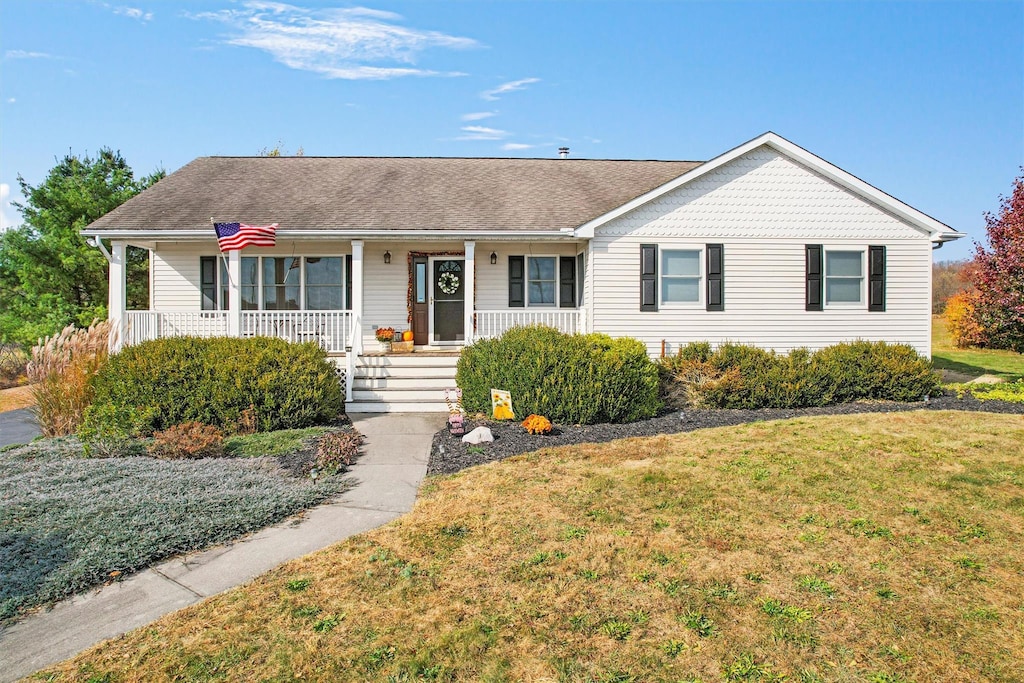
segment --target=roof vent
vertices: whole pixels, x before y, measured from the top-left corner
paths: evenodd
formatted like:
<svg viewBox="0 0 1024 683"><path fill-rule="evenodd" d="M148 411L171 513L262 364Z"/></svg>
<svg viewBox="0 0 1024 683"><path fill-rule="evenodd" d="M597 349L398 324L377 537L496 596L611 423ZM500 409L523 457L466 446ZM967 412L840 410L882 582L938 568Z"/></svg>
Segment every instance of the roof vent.
<svg viewBox="0 0 1024 683"><path fill-rule="evenodd" d="M567 158L569 154L569 148L567 147L560 147L558 150L559 157L563 159Z"/></svg>

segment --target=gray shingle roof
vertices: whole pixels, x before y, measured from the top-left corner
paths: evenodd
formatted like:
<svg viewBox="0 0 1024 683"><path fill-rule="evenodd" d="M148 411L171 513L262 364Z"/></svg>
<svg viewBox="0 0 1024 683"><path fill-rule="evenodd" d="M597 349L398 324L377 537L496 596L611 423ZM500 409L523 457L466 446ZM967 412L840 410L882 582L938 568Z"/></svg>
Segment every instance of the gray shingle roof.
<svg viewBox="0 0 1024 683"><path fill-rule="evenodd" d="M479 230L483 231L554 230L575 228L699 166L701 162L556 159L310 157L200 157L93 223L89 230L193 230L210 228L210 218L259 224L278 223L280 230Z"/></svg>

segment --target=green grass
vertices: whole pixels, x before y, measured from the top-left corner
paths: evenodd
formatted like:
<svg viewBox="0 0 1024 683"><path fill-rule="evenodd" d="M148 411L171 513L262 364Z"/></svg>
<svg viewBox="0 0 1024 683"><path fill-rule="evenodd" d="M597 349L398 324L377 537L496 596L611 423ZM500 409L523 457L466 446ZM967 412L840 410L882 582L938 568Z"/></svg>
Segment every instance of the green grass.
<svg viewBox="0 0 1024 683"><path fill-rule="evenodd" d="M338 429L331 427L310 427L301 429L291 429L235 436L225 438L224 443L225 453L231 456L252 458L259 457L276 457L309 447L311 440Z"/></svg>
<svg viewBox="0 0 1024 683"><path fill-rule="evenodd" d="M1024 423L1018 415L919 412L803 418L648 438L548 449L427 481L413 512L386 526L285 565L253 582L101 645L39 676L46 680L187 680L212 673L229 680L656 681L1011 681L1024 670Z"/></svg>
<svg viewBox="0 0 1024 683"><path fill-rule="evenodd" d="M933 316L932 358L936 369L953 371L974 378L985 374L992 375L1008 380L1024 379L1024 355L1011 351L969 348L970 349L957 349L953 345L946 327L945 320L942 316Z"/></svg>
<svg viewBox="0 0 1024 683"><path fill-rule="evenodd" d="M299 434L238 436L235 449L252 458L213 458L198 460L160 460L147 457L84 459L79 441L73 437L41 440L0 451L0 624L17 616L23 609L53 601L147 567L166 557L224 542L264 527L336 494L345 485L340 478L329 477L313 484L308 478L292 478L257 455L296 444ZM308 435L315 430L291 430Z"/></svg>

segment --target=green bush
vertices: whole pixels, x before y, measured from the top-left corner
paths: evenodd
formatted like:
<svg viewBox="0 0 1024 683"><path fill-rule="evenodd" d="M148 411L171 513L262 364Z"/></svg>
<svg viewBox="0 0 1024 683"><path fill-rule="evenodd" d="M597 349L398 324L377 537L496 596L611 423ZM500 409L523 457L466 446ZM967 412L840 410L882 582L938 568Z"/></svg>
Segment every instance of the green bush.
<svg viewBox="0 0 1024 683"><path fill-rule="evenodd" d="M249 409L259 431L298 428L333 422L344 409L344 397L336 374L324 351L316 343L292 344L280 339L256 337L247 339L178 337L149 341L127 348L112 356L93 381L95 396L93 407L86 413L86 431L115 427L128 434L139 432L145 434L187 422L200 422L231 432L236 426ZM145 414L149 420L141 426L133 422L132 411Z"/></svg>
<svg viewBox="0 0 1024 683"><path fill-rule="evenodd" d="M713 352L706 342L693 343L681 348L676 356L660 360L661 394L666 402L675 408L684 406L751 409L812 407L866 399L902 401L917 401L940 390L939 380L930 363L909 346L876 342L856 341L831 346L812 353L806 349L797 349L788 354L780 354L751 346L726 343Z"/></svg>
<svg viewBox="0 0 1024 683"><path fill-rule="evenodd" d="M652 416L660 409L657 366L647 357L645 345L633 338L614 339L604 334L567 335L546 326L515 327L498 338L481 340L465 348L459 361L456 380L463 393L463 404L469 411L491 413L490 388L510 390L515 411L521 415L535 414L544 415L556 422L582 424L601 422L628 422Z"/></svg>

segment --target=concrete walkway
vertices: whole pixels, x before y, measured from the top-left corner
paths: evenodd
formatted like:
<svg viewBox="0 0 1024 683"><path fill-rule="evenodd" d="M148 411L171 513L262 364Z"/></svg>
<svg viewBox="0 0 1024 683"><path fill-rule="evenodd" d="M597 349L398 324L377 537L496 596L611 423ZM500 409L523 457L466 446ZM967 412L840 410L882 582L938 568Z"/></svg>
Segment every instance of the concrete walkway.
<svg viewBox="0 0 1024 683"><path fill-rule="evenodd" d="M24 408L4 412L0 412L0 447L16 444L25 444L30 442L35 438L41 435L37 422L30 410Z"/></svg>
<svg viewBox="0 0 1024 683"><path fill-rule="evenodd" d="M56 604L53 609L35 614L0 632L0 682L13 681L68 658L100 642L149 623L162 616L249 581L280 564L389 522L410 510L427 467L433 434L444 425L444 414L352 414L353 425L366 436L365 452L348 474L357 484L334 502L319 506L231 544L172 559L120 582Z"/></svg>

